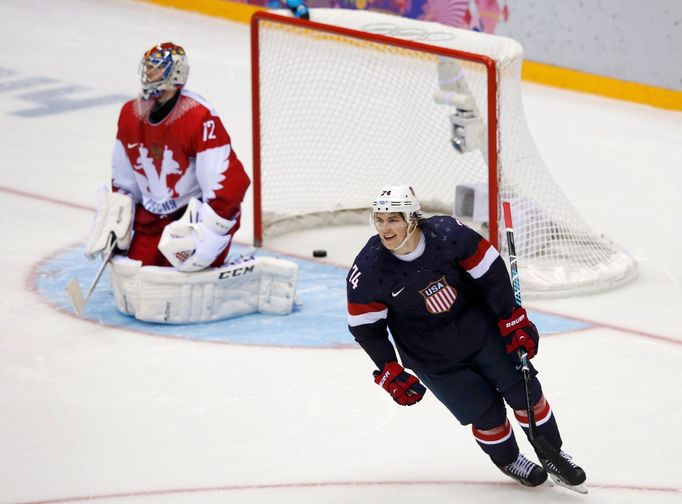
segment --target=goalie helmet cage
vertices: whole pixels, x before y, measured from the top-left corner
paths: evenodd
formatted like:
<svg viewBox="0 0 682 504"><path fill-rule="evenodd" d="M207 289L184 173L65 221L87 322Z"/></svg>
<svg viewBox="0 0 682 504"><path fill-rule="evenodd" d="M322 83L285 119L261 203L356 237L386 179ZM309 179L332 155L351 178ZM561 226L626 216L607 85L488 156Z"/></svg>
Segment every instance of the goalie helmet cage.
<svg viewBox="0 0 682 504"><path fill-rule="evenodd" d="M487 197L485 223L464 220L483 234L506 256L501 202L512 202L520 280L528 297L567 295L610 288L636 277L636 261L603 235L596 233L586 224L557 185L541 159L526 124L521 101L522 46L512 39L374 12L337 9L313 9L310 22L271 12L257 12L251 20L253 130L254 244L259 247L268 236L314 227L365 222L376 190L387 184L412 184L425 212L452 214L456 188L475 188L475 198Z"/></svg>

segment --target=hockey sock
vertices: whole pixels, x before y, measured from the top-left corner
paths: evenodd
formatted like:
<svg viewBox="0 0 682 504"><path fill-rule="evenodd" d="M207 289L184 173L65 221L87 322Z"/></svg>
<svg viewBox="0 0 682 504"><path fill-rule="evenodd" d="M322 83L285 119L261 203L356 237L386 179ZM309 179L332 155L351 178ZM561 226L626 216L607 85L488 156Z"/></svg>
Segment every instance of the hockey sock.
<svg viewBox="0 0 682 504"><path fill-rule="evenodd" d="M504 425L494 429L482 430L472 425L472 431L475 439L481 448L491 459L497 466L505 466L515 461L519 453L519 449L509 422L505 417Z"/></svg>
<svg viewBox="0 0 682 504"><path fill-rule="evenodd" d="M562 445L562 441L555 418L549 404L543 394L534 406L535 418L537 429L537 436L543 436L555 449L560 450ZM517 420L528 437L529 432L528 417L527 411L523 410L515 410L514 413Z"/></svg>

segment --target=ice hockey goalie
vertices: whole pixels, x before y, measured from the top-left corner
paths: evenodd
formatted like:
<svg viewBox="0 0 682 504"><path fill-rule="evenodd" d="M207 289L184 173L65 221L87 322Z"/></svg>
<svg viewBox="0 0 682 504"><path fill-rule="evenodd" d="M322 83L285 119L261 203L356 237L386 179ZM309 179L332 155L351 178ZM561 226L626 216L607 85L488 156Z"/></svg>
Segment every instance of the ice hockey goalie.
<svg viewBox="0 0 682 504"><path fill-rule="evenodd" d="M184 88L189 72L189 63L183 46L167 42L154 45L144 53L139 66L141 95L122 105L112 159L111 187L103 186L98 193L98 210L86 247L86 255L93 258L99 255L108 258L114 246L110 277L118 310L142 320L154 322L177 323L212 321L258 311L279 314L289 313L292 309L297 268L295 263L279 259L251 258L235 264L225 264L233 237L240 225L241 205L250 181L215 108L201 96Z"/></svg>

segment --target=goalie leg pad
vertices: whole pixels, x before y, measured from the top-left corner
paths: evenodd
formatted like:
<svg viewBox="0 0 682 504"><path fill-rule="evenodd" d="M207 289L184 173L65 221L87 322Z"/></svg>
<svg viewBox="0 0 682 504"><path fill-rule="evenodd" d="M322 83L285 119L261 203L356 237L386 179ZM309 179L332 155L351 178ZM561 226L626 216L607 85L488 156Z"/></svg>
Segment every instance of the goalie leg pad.
<svg viewBox="0 0 682 504"><path fill-rule="evenodd" d="M290 313L293 307L295 295L297 271L297 264L290 261L276 258L264 257L258 258L261 269L261 279L259 295L259 312L278 315L284 315Z"/></svg>
<svg viewBox="0 0 682 504"><path fill-rule="evenodd" d="M114 296L116 306L119 311L125 314L135 316L138 294L138 275L142 265L141 261L131 259L125 256L114 256L110 262L109 277Z"/></svg>
<svg viewBox="0 0 682 504"><path fill-rule="evenodd" d="M257 312L282 315L292 312L295 293L297 265L290 261L265 257L246 260L236 264L189 273L178 272L175 268L151 266L139 267L139 261L115 261L111 275L117 309L122 312L134 316L140 320L159 323L194 323L220 320ZM137 263L137 270L129 263Z"/></svg>

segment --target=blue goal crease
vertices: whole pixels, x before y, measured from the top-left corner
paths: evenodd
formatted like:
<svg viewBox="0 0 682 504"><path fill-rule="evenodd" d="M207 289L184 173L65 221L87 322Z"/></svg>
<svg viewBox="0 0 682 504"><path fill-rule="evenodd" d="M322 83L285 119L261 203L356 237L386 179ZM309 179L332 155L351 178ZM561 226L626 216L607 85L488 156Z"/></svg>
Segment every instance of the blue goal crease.
<svg viewBox="0 0 682 504"><path fill-rule="evenodd" d="M83 313L83 317L103 324L141 332L188 339L250 345L267 346L326 348L357 347L347 328L345 279L347 272L345 268L261 249L258 255L284 258L298 263L297 293L302 303L290 315L280 316L256 313L221 321L207 323L171 325L143 322L121 313L116 309L107 274L103 275ZM35 282L39 294L58 307L66 311L72 310L63 289L70 278L75 276L84 291L95 276L100 261L87 261L80 246L66 250L40 265L36 272ZM592 327L590 323L529 310L531 317L542 334L549 334L572 331ZM231 250L231 255L247 254L252 248L234 243Z"/></svg>

